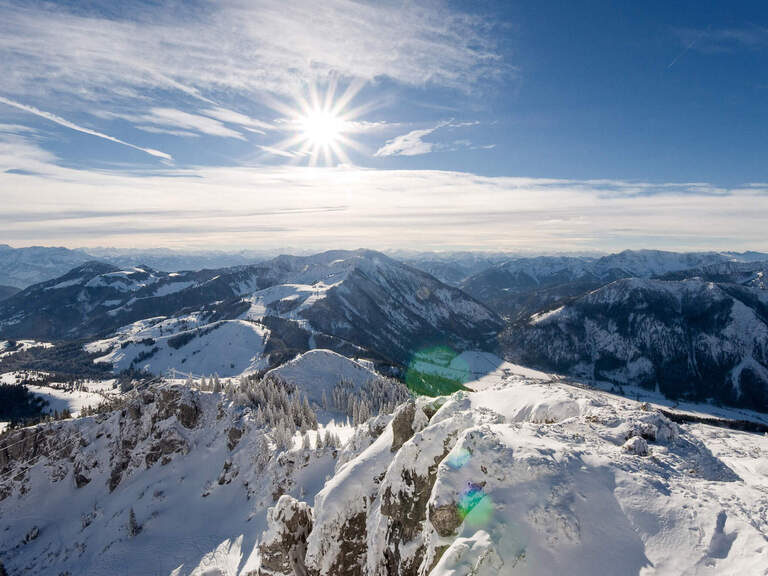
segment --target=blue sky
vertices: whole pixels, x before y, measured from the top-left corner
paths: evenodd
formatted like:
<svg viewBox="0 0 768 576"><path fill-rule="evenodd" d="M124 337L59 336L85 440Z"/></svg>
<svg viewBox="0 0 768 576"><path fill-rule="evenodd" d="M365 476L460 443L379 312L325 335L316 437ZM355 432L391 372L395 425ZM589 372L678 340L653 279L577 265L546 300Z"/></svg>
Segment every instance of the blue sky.
<svg viewBox="0 0 768 576"><path fill-rule="evenodd" d="M768 185L765 137L768 127L768 7L759 2L498 2L323 2L226 1L222 2L20 3L0 1L0 205L1 243L91 246L204 248L347 247L505 250L527 252L637 248L702 249L767 249Z"/></svg>

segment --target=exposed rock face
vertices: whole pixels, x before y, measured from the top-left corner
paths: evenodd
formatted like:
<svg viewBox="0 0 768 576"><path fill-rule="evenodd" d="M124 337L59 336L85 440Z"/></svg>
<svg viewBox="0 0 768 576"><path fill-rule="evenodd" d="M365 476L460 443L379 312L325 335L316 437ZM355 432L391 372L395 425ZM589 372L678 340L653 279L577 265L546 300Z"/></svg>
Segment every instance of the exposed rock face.
<svg viewBox="0 0 768 576"><path fill-rule="evenodd" d="M27 461L37 457L50 454L54 448L52 440L59 427L55 425L40 425L35 427L25 428L6 435L0 443L0 470L4 470L11 462L20 460Z"/></svg>
<svg viewBox="0 0 768 576"><path fill-rule="evenodd" d="M456 530L462 521L455 502L434 507L429 510L430 522L440 537L449 537L454 535Z"/></svg>
<svg viewBox="0 0 768 576"><path fill-rule="evenodd" d="M400 449L405 442L412 437L414 432L413 427L413 422L416 410L414 401L411 401L406 403L397 410L393 418L392 425L393 440L392 442L391 451L395 452Z"/></svg>
<svg viewBox="0 0 768 576"><path fill-rule="evenodd" d="M264 576L284 575L289 576L306 576L308 573L304 563L306 548L307 538L312 528L312 511L308 504L301 502L287 495L282 495L276 505L268 510L267 517L268 529L259 545L259 552L261 556L261 564L258 574Z"/></svg>
<svg viewBox="0 0 768 576"><path fill-rule="evenodd" d="M243 428L233 427L228 430L228 440L227 444L229 451L235 448L243 434Z"/></svg>
<svg viewBox="0 0 768 576"><path fill-rule="evenodd" d="M197 425L200 413L200 409L191 390L179 387L160 389L157 407L157 420L164 420L174 415L184 427L189 429L193 428Z"/></svg>
<svg viewBox="0 0 768 576"><path fill-rule="evenodd" d="M423 399L418 407L414 406L414 423L419 422L419 415L423 416L423 424L417 424L418 430L401 446L387 471L379 489L378 510L374 522L369 524L368 544L372 552L368 557L367 566L369 574L379 576L390 574L413 576L418 574L425 555L424 528L429 500L435 481L438 467L454 445L459 431L469 423L464 416L451 416L457 406L464 405L465 401L460 394L456 399L449 402L434 414L431 425L423 410Z"/></svg>
<svg viewBox="0 0 768 576"><path fill-rule="evenodd" d="M187 454L190 446L183 433L198 426L201 412L195 391L178 387L156 390L146 390L135 397L127 399L122 408L107 415L100 415L69 422L57 422L19 430L6 436L0 443L0 472L12 469L19 462L35 464L39 459L49 459L62 464L71 463L73 482L78 489L91 483L93 470L105 464L108 468L107 485L110 491L115 490L122 480L126 471L143 465L148 468L159 462L164 465L171 461L174 454ZM94 447L90 446L89 436L106 441L110 450L100 452L101 459L108 457L108 463L101 462ZM0 489L0 501L10 493L6 486ZM68 464L54 477L66 477ZM104 430L96 433L88 431L95 428ZM23 475L23 466L17 475Z"/></svg>
<svg viewBox="0 0 768 576"><path fill-rule="evenodd" d="M163 465L167 464L170 460L171 455L175 453L184 453L188 452L188 446L186 441L176 431L171 429L161 438L151 446L150 450L145 457L146 466L151 467L156 461L160 460Z"/></svg>
<svg viewBox="0 0 768 576"><path fill-rule="evenodd" d="M309 538L307 564L313 574L360 576L370 574L417 574L423 555L420 545L420 537L426 517L428 500L438 465L448 452L455 439L454 429L460 420L442 419L436 403L421 398L401 405L395 413L390 424L376 441L356 459L344 465L337 472L337 481L328 484L315 500L316 526ZM441 422L430 427L430 417ZM345 479L356 477L356 485Z"/></svg>
<svg viewBox="0 0 768 576"><path fill-rule="evenodd" d="M365 574L369 546L367 525L370 511L378 497L379 486L392 459L393 446L400 446L413 434L415 429L421 429L428 420L420 405L410 401L400 406L382 433L354 459L348 461L342 456L336 476L337 481L329 482L315 498L315 528L310 535L306 560L310 574L321 576L361 576ZM354 438L352 444L356 444L358 440Z"/></svg>

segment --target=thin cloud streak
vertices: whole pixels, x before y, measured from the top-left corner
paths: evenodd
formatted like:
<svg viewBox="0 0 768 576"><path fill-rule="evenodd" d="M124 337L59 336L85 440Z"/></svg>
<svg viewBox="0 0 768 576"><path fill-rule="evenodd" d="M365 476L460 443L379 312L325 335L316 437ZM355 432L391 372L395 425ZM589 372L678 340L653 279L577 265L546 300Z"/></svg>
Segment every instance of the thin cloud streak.
<svg viewBox="0 0 768 576"><path fill-rule="evenodd" d="M479 125L478 121L462 122L456 122L449 120L440 122L431 128L413 130L405 134L397 136L389 140L375 152L374 156L378 157L399 156L413 156L427 154L438 150L453 151L461 149L480 150L492 150L496 145L474 145L470 140L464 139L456 140L448 144L423 141L422 139L441 129L457 129L472 127Z"/></svg>
<svg viewBox="0 0 768 576"><path fill-rule="evenodd" d="M378 157L397 156L413 156L427 154L433 151L435 144L431 142L426 142L422 139L432 133L445 124L440 124L432 128L413 130L405 134L397 136L389 140L380 148L376 152L374 156Z"/></svg>
<svg viewBox="0 0 768 576"><path fill-rule="evenodd" d="M73 130L100 138L137 150L169 162L174 161L171 155L155 149L138 146L106 134L76 124L56 115L22 103L0 96L0 102L25 112L32 114Z"/></svg>

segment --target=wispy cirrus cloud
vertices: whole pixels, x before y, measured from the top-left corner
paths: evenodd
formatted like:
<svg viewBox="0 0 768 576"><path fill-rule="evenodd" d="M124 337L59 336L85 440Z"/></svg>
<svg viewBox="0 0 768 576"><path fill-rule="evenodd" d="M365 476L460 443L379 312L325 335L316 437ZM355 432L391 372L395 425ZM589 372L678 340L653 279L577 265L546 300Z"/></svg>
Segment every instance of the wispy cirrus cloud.
<svg viewBox="0 0 768 576"><path fill-rule="evenodd" d="M389 140L374 153L375 157L400 156L413 156L427 154L438 150L453 151L462 149L487 150L494 148L494 144L486 145L476 145L467 139L460 139L445 143L427 141L423 139L439 130L446 128L453 129L477 126L479 123L475 121L463 122L457 122L451 120L440 122L434 126L423 129L417 129L395 137Z"/></svg>
<svg viewBox="0 0 768 576"><path fill-rule="evenodd" d="M55 114L41 110L35 107L0 96L0 103L7 105L27 113L43 118L61 126L113 142L133 149L141 151L160 159L168 161L174 160L171 155L155 149L138 146L117 138L89 128L80 125L65 119Z"/></svg>
<svg viewBox="0 0 768 576"><path fill-rule="evenodd" d="M454 10L442 3L404 5L328 0L319 11L315 2L304 0L287 3L275 0L229 1L191 5L133 4L122 10L109 4L92 3L90 12L42 3L4 3L0 31L0 71L7 94L43 96L51 92L91 99L143 97L148 89L177 90L199 100L212 101L222 92L291 94L308 80L334 72L344 77L371 80L384 76L408 85L434 84L462 89L472 88L481 79L500 74L505 70L481 19Z"/></svg>
<svg viewBox="0 0 768 576"><path fill-rule="evenodd" d="M154 107L143 113L128 113L101 111L94 114L99 117L107 119L121 119L131 122L138 128L145 131L159 133L168 133L183 136L196 136L201 134L245 140L242 133L227 126L223 122L208 116L165 107Z"/></svg>
<svg viewBox="0 0 768 576"><path fill-rule="evenodd" d="M240 126L247 130L258 133L263 134L268 130L274 129L273 125L267 122L253 118L244 114L221 107L217 107L203 110L202 114L209 117L214 118L223 122Z"/></svg>
<svg viewBox="0 0 768 576"><path fill-rule="evenodd" d="M753 26L729 27L719 27L710 26L704 29L686 28L676 30L677 35L684 47L683 54L689 51L696 51L704 53L732 52L744 50L758 50L768 48L768 27L764 26L752 25ZM679 55L675 60L679 59Z"/></svg>
<svg viewBox="0 0 768 576"><path fill-rule="evenodd" d="M434 142L427 142L422 139L428 136L445 124L439 124L431 128L413 130L405 134L397 136L389 140L380 148L376 151L375 156L379 157L394 156L413 156L425 154L432 152L435 146Z"/></svg>
<svg viewBox="0 0 768 576"><path fill-rule="evenodd" d="M97 0L86 5L0 0L0 73L4 97L43 110L69 110L78 116L95 113L104 121L120 117L142 132L182 137L209 136L250 141L280 127L258 117L269 98L286 102L305 92L308 85L338 79L351 84L377 83L383 79L395 86L437 87L471 93L515 72L501 57L487 20L458 10L442 0L426 3L351 2L347 0L327 0L320 11L312 0L285 3L278 0L225 0L213 3L114 3ZM360 118L353 130L372 133L383 124ZM109 134L114 128L106 124L85 133ZM274 146L276 142L268 137L258 145ZM108 137L123 142L133 137Z"/></svg>

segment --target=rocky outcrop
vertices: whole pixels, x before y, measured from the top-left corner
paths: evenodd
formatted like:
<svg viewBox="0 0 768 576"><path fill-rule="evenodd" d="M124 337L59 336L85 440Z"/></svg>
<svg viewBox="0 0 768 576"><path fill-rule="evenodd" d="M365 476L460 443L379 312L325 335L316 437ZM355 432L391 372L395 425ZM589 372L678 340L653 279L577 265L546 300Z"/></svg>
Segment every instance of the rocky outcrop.
<svg viewBox="0 0 768 576"><path fill-rule="evenodd" d="M173 387L160 390L157 399L157 409L156 416L153 420L159 421L164 420L172 416L176 416L177 420L186 428L191 429L197 426L200 415L200 409L192 390L180 387Z"/></svg>
<svg viewBox="0 0 768 576"><path fill-rule="evenodd" d="M338 481L330 482L318 495L315 500L316 522L317 527L310 536L307 560L307 565L312 574L335 576L361 576L366 573L370 544L368 520L371 509L379 504L381 497L380 485L387 473L387 469L392 463L392 452L396 452L395 459L406 442L430 422L424 408L429 403L424 399L412 400L398 407L391 421L374 442L355 459L340 466L336 473Z"/></svg>
<svg viewBox="0 0 768 576"><path fill-rule="evenodd" d="M307 538L312 528L312 511L308 504L301 502L287 495L282 495L276 505L268 510L267 517L267 529L259 545L261 563L258 576L304 576L308 574L304 561L306 552Z"/></svg>
<svg viewBox="0 0 768 576"><path fill-rule="evenodd" d="M159 462L164 465L170 462L174 454L189 453L189 444L185 436L186 432L198 426L202 413L196 391L176 386L158 389L149 389L125 398L115 412L69 421L63 421L26 428L7 434L0 442L0 473L18 469L16 476L23 475L24 465L33 465L41 460L58 463L56 472L51 476L54 481L67 477L70 466L72 481L78 489L91 483L95 471L102 465L109 471L106 482L110 491L116 490L128 470L144 465L147 469ZM109 449L98 456L91 443L99 439L106 440ZM10 494L10 488L4 485L0 490L0 500Z"/></svg>
<svg viewBox="0 0 768 576"><path fill-rule="evenodd" d="M186 453L190 450L185 439L181 436L175 430L171 429L165 433L162 437L152 444L145 457L145 462L148 469L159 460L163 466L171 461L171 455L177 453Z"/></svg>
<svg viewBox="0 0 768 576"><path fill-rule="evenodd" d="M430 496L439 466L455 442L459 431L468 425L466 396L457 395L453 400L434 401L425 398L409 401L398 408L385 432L355 459L342 466L335 477L315 499L315 528L309 538L307 565L311 574L337 576L384 575L388 574L417 575L424 556L423 535Z"/></svg>
<svg viewBox="0 0 768 576"><path fill-rule="evenodd" d="M424 559L425 547L423 536L429 501L439 466L455 443L459 432L471 423L461 412L461 407L466 407L466 399L460 393L434 414L430 423L422 406L415 407L413 421L419 429L401 446L387 471L379 489L378 509L369 532L368 545L372 552L368 557L367 567L369 574L379 576L398 574L405 576L416 576ZM397 420L397 413L393 423Z"/></svg>

